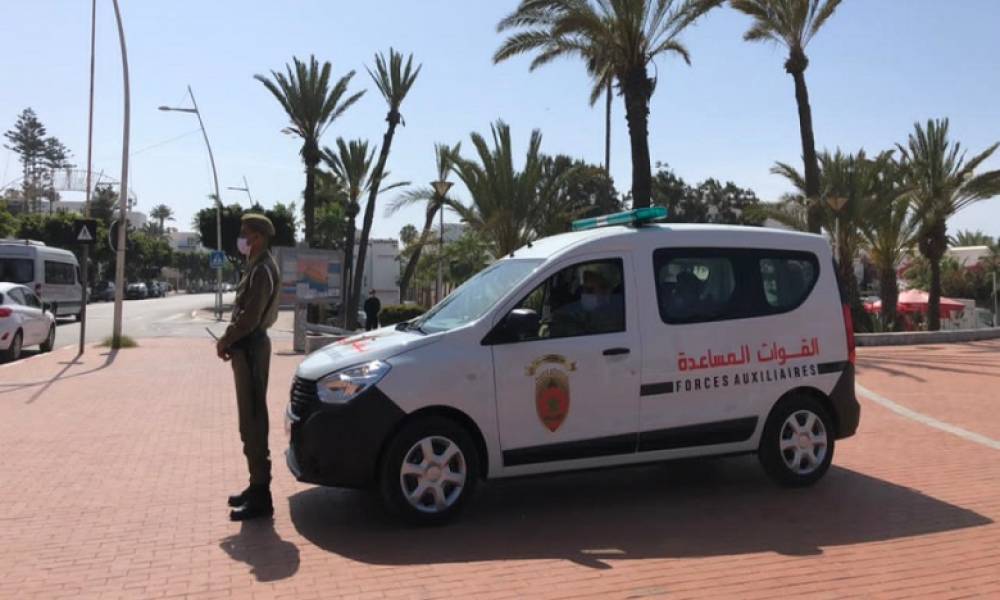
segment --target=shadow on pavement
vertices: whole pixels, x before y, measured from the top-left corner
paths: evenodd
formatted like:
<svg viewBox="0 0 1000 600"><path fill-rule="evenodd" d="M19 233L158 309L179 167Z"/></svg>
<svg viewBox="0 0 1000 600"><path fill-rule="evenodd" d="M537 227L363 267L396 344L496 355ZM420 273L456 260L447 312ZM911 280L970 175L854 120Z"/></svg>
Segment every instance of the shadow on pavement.
<svg viewBox="0 0 1000 600"><path fill-rule="evenodd" d="M63 367L53 376L47 380L30 382L23 382L8 384L0 384L0 395L34 387L40 387L24 404L31 404L36 400L55 383L58 381L71 379L91 374L109 367L114 361L119 351L118 349L113 349L100 354L106 358L103 364L88 370L66 375L71 367L84 364L80 361L81 355L77 354L70 362L62 361L57 364Z"/></svg>
<svg viewBox="0 0 1000 600"><path fill-rule="evenodd" d="M591 568L611 568L606 559L679 558L771 552L787 555L816 555L825 547L879 541L986 525L993 521L974 512L897 485L836 466L814 488L783 490L764 478L752 457L739 459L686 461L650 466L490 483L470 504L458 522L446 528L409 530L382 512L375 494L316 487L290 497L291 518L298 532L320 548L365 563L387 565L451 563L476 561L562 558Z"/></svg>
<svg viewBox="0 0 1000 600"><path fill-rule="evenodd" d="M298 571L300 561L298 548L292 543L282 539L274 528L273 519L259 519L252 521L243 521L239 532L222 540L219 545L232 559L248 564L251 568L251 573L258 582L276 581L290 577Z"/></svg>

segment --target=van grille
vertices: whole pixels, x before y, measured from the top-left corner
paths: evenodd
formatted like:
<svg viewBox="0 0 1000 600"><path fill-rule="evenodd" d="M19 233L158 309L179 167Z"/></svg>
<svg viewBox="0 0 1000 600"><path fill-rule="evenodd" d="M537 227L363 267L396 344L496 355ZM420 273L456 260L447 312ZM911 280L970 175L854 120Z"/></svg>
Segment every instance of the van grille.
<svg viewBox="0 0 1000 600"><path fill-rule="evenodd" d="M291 391L291 401L293 412L298 415L302 415L308 411L310 407L318 403L318 399L317 382L296 377L293 380Z"/></svg>

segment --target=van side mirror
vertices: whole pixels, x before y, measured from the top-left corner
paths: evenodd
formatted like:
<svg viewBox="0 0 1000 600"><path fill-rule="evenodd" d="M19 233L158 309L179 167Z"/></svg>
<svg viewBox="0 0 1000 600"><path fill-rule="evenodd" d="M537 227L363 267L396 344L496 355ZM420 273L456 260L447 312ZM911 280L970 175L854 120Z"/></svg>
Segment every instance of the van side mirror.
<svg viewBox="0 0 1000 600"><path fill-rule="evenodd" d="M540 318L537 312L529 308L519 308L511 311L483 340L483 345L490 345L512 343L537 337L540 325Z"/></svg>

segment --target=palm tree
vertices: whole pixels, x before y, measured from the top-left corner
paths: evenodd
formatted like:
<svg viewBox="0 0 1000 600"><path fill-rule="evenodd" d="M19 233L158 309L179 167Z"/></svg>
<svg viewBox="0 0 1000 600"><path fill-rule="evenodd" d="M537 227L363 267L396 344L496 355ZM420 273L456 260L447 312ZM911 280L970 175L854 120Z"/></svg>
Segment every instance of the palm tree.
<svg viewBox="0 0 1000 600"><path fill-rule="evenodd" d="M980 230L973 231L969 230L963 230L958 232L955 236L949 238L949 243L954 246L992 246L994 243L994 238Z"/></svg>
<svg viewBox="0 0 1000 600"><path fill-rule="evenodd" d="M657 81L649 76L648 67L658 55L675 53L690 65L690 54L678 39L680 34L708 10L721 4L723 0L522 0L517 9L497 24L498 32L517 30L506 39L494 55L495 64L519 54L537 53L529 66L532 70L559 57L574 56L583 59L594 84L591 99L592 104L614 79L623 95L631 144L633 206L638 207L650 206L651 192L651 169L648 139L649 103Z"/></svg>
<svg viewBox="0 0 1000 600"><path fill-rule="evenodd" d="M160 204L153 207L150 212L150 217L158 221L158 231L161 236L165 233L164 225L166 220L174 221L174 213L171 208L164 204Z"/></svg>
<svg viewBox="0 0 1000 600"><path fill-rule="evenodd" d="M869 160L864 150L860 150L855 154L845 154L838 149L834 154L825 151L819 155L820 173L820 197L840 200L841 206L836 210L828 203L818 204L813 218L831 235L836 252L838 274L844 286L855 322L860 324L863 310L860 300L859 286L854 270L855 259L863 242L859 229L864 217L864 209L877 175L877 169L873 166L876 161ZM806 178L789 164L778 162L771 172L786 177L797 189L801 197L805 198Z"/></svg>
<svg viewBox="0 0 1000 600"><path fill-rule="evenodd" d="M363 95L364 91L345 97L349 83L355 72L351 70L330 87L331 64L325 60L321 67L315 57L311 55L308 64L293 56L293 65L286 65L286 73L271 71L271 78L258 74L253 77L259 81L273 94L289 117L291 124L284 132L301 138L303 142L300 153L305 166L306 184L303 195L303 206L306 244L311 245L313 241L316 168L321 159L320 138L328 126L339 117Z"/></svg>
<svg viewBox="0 0 1000 600"><path fill-rule="evenodd" d="M421 69L420 64L414 69L412 61L413 56L409 54L404 67L402 54L390 48L388 60L381 53L375 56L375 72L366 69L388 105L387 126L378 160L372 173L368 202L365 209L357 259L358 266L355 270L352 289L358 292L348 296L349 315L356 315L360 301L362 281L368 242L374 218L376 200L385 171L387 161L396 128L401 123L405 124L400 113L401 104L412 87Z"/></svg>
<svg viewBox="0 0 1000 600"><path fill-rule="evenodd" d="M884 330L896 329L897 323L898 286L897 281L897 269L914 244L916 227L911 215L911 196L905 184L904 171L897 161L888 153L883 153L876 161L877 174L863 209L863 217L860 222L860 233L867 246L869 254L878 273L881 304L880 316Z"/></svg>
<svg viewBox="0 0 1000 600"><path fill-rule="evenodd" d="M539 225L544 221L548 209L556 204L556 197L563 182L558 178L544 185L543 157L540 152L541 134L538 130L532 130L522 170L515 170L509 126L501 120L492 125L492 149L482 135L473 132L470 137L478 158L478 162L457 156L451 169L464 184L471 197L471 206L466 206L456 202L445 202L475 231L489 244L491 254L498 257L510 253L537 238Z"/></svg>
<svg viewBox="0 0 1000 600"><path fill-rule="evenodd" d="M393 214L403 207L423 202L425 206L425 221L412 253L406 265L400 284L400 296L401 300L406 298L408 288L420 259L424 245L430 240L435 216L448 203L456 203L452 197L439 195L432 187L428 186L408 191L391 203L386 212L388 216ZM435 152L437 167L437 181L446 181L451 170L453 159L460 151L460 142L451 147L444 144L435 144Z"/></svg>
<svg viewBox="0 0 1000 600"><path fill-rule="evenodd" d="M793 77L798 108L805 177L805 197L810 201L810 232L820 232L819 213L822 209L820 205L820 177L813 130L811 110L804 74L809 62L804 49L836 10L842 0L731 0L731 6L755 19L752 25L744 35L745 41L770 41L786 46L789 53L784 69Z"/></svg>
<svg viewBox="0 0 1000 600"><path fill-rule="evenodd" d="M915 122L915 131L909 135L906 147L898 145L907 173L907 179L914 196L914 218L918 221L917 244L920 253L928 260L931 275L928 305L928 331L940 330L941 260L947 249L947 219L971 204L1000 194L1000 169L975 175L974 171L1000 147L1000 142L968 160L960 143L948 140L949 120L928 120L926 128Z"/></svg>

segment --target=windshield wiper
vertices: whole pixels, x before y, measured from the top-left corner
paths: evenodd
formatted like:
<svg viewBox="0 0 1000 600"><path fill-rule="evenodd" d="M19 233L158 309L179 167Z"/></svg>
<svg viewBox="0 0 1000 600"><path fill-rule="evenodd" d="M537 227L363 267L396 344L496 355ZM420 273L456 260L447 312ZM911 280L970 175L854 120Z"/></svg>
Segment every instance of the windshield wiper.
<svg viewBox="0 0 1000 600"><path fill-rule="evenodd" d="M416 331L427 336L427 332L421 328L422 327L415 322L404 321L399 323L395 327L397 331Z"/></svg>

